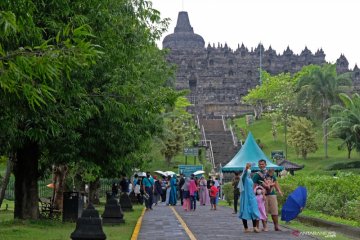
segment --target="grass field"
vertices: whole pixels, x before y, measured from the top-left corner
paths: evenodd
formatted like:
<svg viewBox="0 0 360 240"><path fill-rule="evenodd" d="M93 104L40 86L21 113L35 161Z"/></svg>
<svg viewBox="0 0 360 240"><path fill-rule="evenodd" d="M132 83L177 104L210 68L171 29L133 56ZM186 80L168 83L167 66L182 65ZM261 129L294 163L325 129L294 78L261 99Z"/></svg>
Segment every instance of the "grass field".
<svg viewBox="0 0 360 240"><path fill-rule="evenodd" d="M61 221L51 220L23 221L17 220L13 220L13 202L5 200L5 201L0 211L0 240L20 240L24 239L29 240L59 240L70 239L70 235L75 229L76 223L62 223ZM124 216L125 224L110 226L104 226L103 230L106 235L108 240L128 240L130 239L137 221L142 212L143 206L141 205L134 205L134 212L124 212ZM101 215L104 210L104 204L95 206ZM7 211L4 210L7 203L9 207Z"/></svg>
<svg viewBox="0 0 360 240"><path fill-rule="evenodd" d="M353 151L351 155L351 159L347 159L347 150L339 150L338 147L341 143L341 140L332 138L328 140L328 158L324 158L324 146L321 126L316 126L316 138L318 149L315 153L310 153L306 159L297 156L293 148L288 145L287 159L298 164L304 164L304 168L300 171L309 174L332 174L336 171L327 171L327 167L335 163L341 162L360 161L360 156L358 152ZM285 153L284 131L283 127L278 127L278 132L276 141L273 138L271 128L271 124L269 120L264 119L256 121L251 125L247 126L244 116L235 120L235 124L237 125L237 134L238 138L244 140L240 132L240 127L247 131L251 131L255 139L259 139L264 145L263 151L267 156L271 156L271 151L276 150L283 150ZM352 169L346 171L351 171L356 173L360 173L360 169Z"/></svg>
<svg viewBox="0 0 360 240"><path fill-rule="evenodd" d="M297 155L292 147L288 145L287 159L293 162L301 165L304 164L304 168L295 174L322 174L333 175L336 171L330 171L326 169L334 163L344 162L360 161L360 154L355 151L351 152L351 159L347 159L347 152L345 149L339 150L338 147L341 143L341 140L332 138L328 140L328 158L324 158L324 148L321 125L315 126L316 132L316 138L318 149L315 153L309 153L307 159L303 159ZM273 150L283 150L285 153L284 131L283 127L279 125L278 130L277 139L273 140L270 121L266 119L256 121L250 126L246 125L245 117L234 119L234 123L237 125L236 132L238 139L243 141L245 140L240 131L240 128L244 129L248 132L251 131L255 139L259 139L264 146L263 150L266 155L270 157ZM177 166L181 164L185 164L185 156L181 153L174 158L169 167L165 162L164 157L159 153L161 152L155 146L150 154L152 155L154 160L148 164L145 170L153 171L158 170L162 170L164 171L169 170L177 172ZM193 157L188 157L187 164L194 164L194 160ZM360 174L360 169L349 169L348 171ZM198 158L196 163L201 164Z"/></svg>

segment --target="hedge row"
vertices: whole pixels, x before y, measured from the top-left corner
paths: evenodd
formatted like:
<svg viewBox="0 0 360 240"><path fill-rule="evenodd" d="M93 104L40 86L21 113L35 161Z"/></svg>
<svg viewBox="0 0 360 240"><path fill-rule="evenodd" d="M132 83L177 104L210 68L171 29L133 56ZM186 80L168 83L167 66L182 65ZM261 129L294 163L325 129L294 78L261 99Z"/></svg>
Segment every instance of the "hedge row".
<svg viewBox="0 0 360 240"><path fill-rule="evenodd" d="M306 208L312 210L326 214L352 220L360 221L360 176L352 173L339 173L337 177L327 176L312 176L304 175L288 176L278 180L284 195L282 198L279 194L278 199L280 207L282 206L289 194L299 186L303 186L307 188L307 192L308 194ZM233 198L233 189L230 182L223 185L223 192L225 195L225 199L231 206Z"/></svg>
<svg viewBox="0 0 360 240"><path fill-rule="evenodd" d="M283 198L279 196L279 204L282 205L285 201L288 195L299 186L303 186L307 188L308 195L306 208L327 214L353 220L360 221L360 176L350 173L339 173L337 177L325 176L289 176L278 181L284 194Z"/></svg>

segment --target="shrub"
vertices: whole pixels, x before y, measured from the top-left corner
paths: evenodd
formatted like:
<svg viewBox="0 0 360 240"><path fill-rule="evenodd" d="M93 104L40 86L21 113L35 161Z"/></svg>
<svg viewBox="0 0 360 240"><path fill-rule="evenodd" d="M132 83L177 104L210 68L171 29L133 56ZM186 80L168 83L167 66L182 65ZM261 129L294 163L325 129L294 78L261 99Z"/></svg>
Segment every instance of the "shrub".
<svg viewBox="0 0 360 240"><path fill-rule="evenodd" d="M308 197L307 198L306 208L316 211L335 216L344 218L346 219L359 220L359 212L354 209L359 209L360 199L360 176L350 173L339 173L338 177L336 178L329 176L307 176L299 175L282 179L279 179L279 183L284 194L284 197L278 196L280 206L284 203L288 195L299 186L303 186L307 188Z"/></svg>
<svg viewBox="0 0 360 240"><path fill-rule="evenodd" d="M230 207L232 203L234 198L233 190L233 186L232 186L231 182L227 182L229 183L225 183L222 188L223 192L224 196L225 194L225 199L227 203L228 203Z"/></svg>
<svg viewBox="0 0 360 240"><path fill-rule="evenodd" d="M329 170L338 170L345 169L360 168L360 161L353 161L351 162L341 162L330 165L325 169Z"/></svg>
<svg viewBox="0 0 360 240"><path fill-rule="evenodd" d="M360 195L357 199L349 201L345 204L344 210L347 214L347 217L354 220L359 221L360 221L360 210L359 212L360 206Z"/></svg>

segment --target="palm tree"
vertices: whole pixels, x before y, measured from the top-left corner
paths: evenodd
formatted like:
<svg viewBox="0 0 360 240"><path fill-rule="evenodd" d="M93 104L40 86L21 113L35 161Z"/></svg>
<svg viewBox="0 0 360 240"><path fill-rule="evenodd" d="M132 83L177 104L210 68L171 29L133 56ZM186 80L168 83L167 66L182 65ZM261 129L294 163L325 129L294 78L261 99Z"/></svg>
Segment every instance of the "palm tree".
<svg viewBox="0 0 360 240"><path fill-rule="evenodd" d="M325 64L322 66L312 66L308 68L308 71L300 76L297 86L298 93L298 103L310 110L309 111L311 117L316 118L321 117L325 121L329 116L330 107L339 101L338 94L343 91L348 90L351 83L350 75L346 73L341 75L337 75L335 64ZM328 158L328 129L327 124L324 124L323 130L324 142L325 158Z"/></svg>
<svg viewBox="0 0 360 240"><path fill-rule="evenodd" d="M355 147L357 151L360 151L360 95L356 93L351 97L345 94L340 94L339 96L343 104L339 106L339 104L332 106L333 113L331 117L327 119L326 124L330 126L332 130L328 133L335 136L340 137L344 141L342 145L346 145L348 152L348 158L350 158L351 152Z"/></svg>

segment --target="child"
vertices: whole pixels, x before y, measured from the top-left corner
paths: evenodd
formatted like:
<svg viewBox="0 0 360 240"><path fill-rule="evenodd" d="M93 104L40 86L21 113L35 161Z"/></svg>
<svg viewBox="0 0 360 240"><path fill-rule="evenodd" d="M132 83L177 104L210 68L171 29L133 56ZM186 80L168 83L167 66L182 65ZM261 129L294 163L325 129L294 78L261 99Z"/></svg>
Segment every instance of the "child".
<svg viewBox="0 0 360 240"><path fill-rule="evenodd" d="M216 210L216 206L217 198L218 189L214 184L216 183L213 181L211 182L210 183L210 190L209 188L210 193L211 205L211 210Z"/></svg>
<svg viewBox="0 0 360 240"><path fill-rule="evenodd" d="M262 221L263 227L263 231L267 232L268 231L267 224L267 216L265 208L265 194L266 190L261 186L257 186L254 190L254 194L255 193L258 206L258 207L260 214L260 220Z"/></svg>
<svg viewBox="0 0 360 240"><path fill-rule="evenodd" d="M274 194L275 190L282 196L283 194L279 186L277 180L276 182L276 177L274 175L274 169L270 169L265 176L265 180L263 184L266 190L266 194L268 195L270 194Z"/></svg>
<svg viewBox="0 0 360 240"><path fill-rule="evenodd" d="M271 169L268 171L267 172L264 177L264 181L262 182L262 186L265 188L266 192L266 194L269 194L273 192L274 190L274 188L275 184L273 180L273 175L274 171L275 170Z"/></svg>

